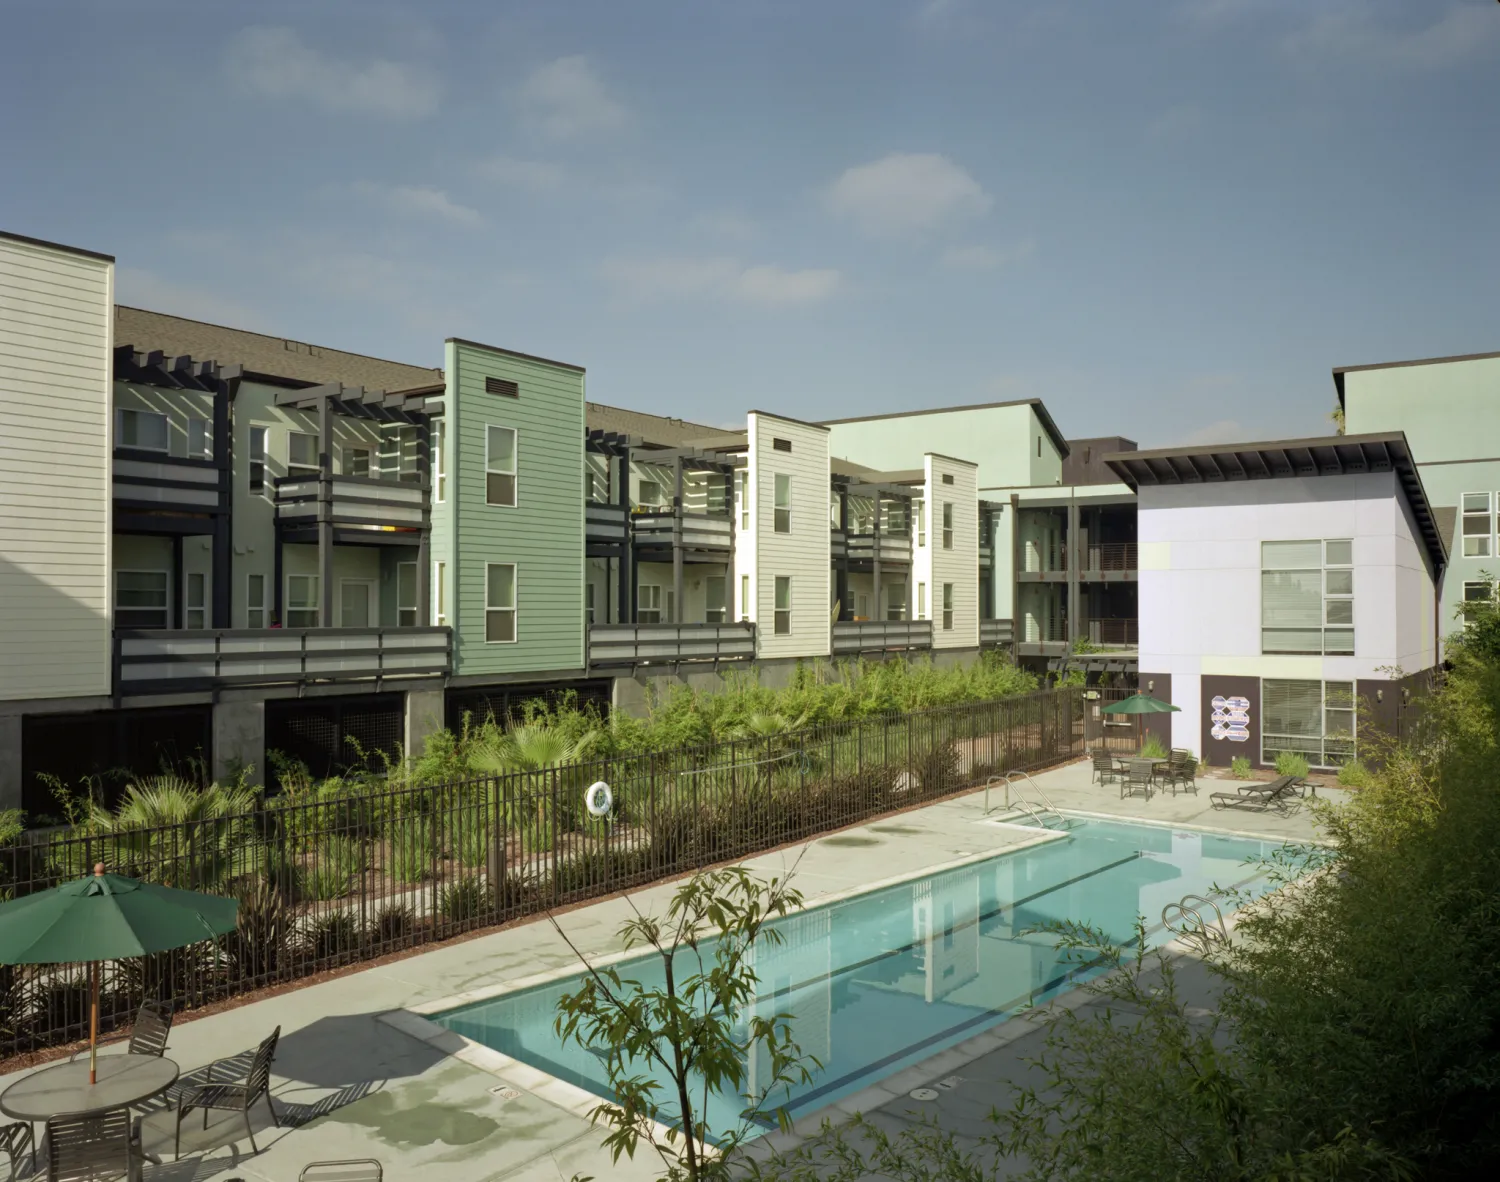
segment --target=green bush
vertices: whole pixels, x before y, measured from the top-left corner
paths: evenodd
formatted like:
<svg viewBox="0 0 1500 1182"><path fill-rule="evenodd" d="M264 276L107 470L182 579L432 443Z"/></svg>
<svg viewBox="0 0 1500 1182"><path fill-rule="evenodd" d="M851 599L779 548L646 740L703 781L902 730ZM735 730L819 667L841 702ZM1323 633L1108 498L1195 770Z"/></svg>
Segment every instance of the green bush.
<svg viewBox="0 0 1500 1182"><path fill-rule="evenodd" d="M1234 779L1249 780L1253 774L1252 764L1248 757L1240 756L1234 758L1231 763L1231 774Z"/></svg>
<svg viewBox="0 0 1500 1182"><path fill-rule="evenodd" d="M1353 759L1340 768L1337 777L1337 782L1341 787L1356 788L1367 788L1373 783L1373 777L1369 770L1357 759Z"/></svg>
<svg viewBox="0 0 1500 1182"><path fill-rule="evenodd" d="M1141 757L1157 760L1169 758L1169 751L1155 734L1148 734L1140 749Z"/></svg>
<svg viewBox="0 0 1500 1182"><path fill-rule="evenodd" d="M315 919L306 933L306 944L308 952L315 960L340 959L347 958L358 951L362 942L359 925L354 915L345 911L333 911Z"/></svg>
<svg viewBox="0 0 1500 1182"><path fill-rule="evenodd" d="M1306 757L1299 753L1290 751L1283 751L1278 753L1275 762L1275 770L1279 776L1293 776L1304 779L1309 773L1310 767Z"/></svg>
<svg viewBox="0 0 1500 1182"><path fill-rule="evenodd" d="M409 905L401 904L388 904L376 912L371 928L371 938L379 944L404 943L409 937L416 925L415 913Z"/></svg>
<svg viewBox="0 0 1500 1182"><path fill-rule="evenodd" d="M364 871L366 864L366 853L362 843L352 838L335 836L319 843L313 856L301 867L298 875L297 892L299 898L308 901L328 901L344 897L352 889L355 879Z"/></svg>
<svg viewBox="0 0 1500 1182"><path fill-rule="evenodd" d="M460 923L483 916L489 909L489 897L484 881L476 874L456 880L443 889L439 896L438 909L443 918L451 922Z"/></svg>
<svg viewBox="0 0 1500 1182"><path fill-rule="evenodd" d="M436 838L431 820L426 815L411 815L389 823L386 828L387 846L386 870L402 883L418 883L432 876L437 855Z"/></svg>

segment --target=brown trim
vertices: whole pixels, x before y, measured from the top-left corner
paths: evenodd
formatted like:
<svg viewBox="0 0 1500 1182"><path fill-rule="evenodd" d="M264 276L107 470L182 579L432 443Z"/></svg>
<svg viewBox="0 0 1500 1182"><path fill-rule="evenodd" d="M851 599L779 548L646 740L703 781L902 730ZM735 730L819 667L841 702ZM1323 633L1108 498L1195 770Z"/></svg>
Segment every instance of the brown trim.
<svg viewBox="0 0 1500 1182"><path fill-rule="evenodd" d="M574 364L520 352L463 338L452 337L446 339L446 343L450 343L472 347L512 358L554 366L585 374L585 368Z"/></svg>
<svg viewBox="0 0 1500 1182"><path fill-rule="evenodd" d="M0 238L25 244L47 248L111 263L116 261L115 256L48 240L27 236L0 229Z"/></svg>
<svg viewBox="0 0 1500 1182"><path fill-rule="evenodd" d="M831 430L826 424L802 420L773 412L756 409L746 411L747 417L752 414L815 429ZM738 432L723 432L727 435Z"/></svg>
<svg viewBox="0 0 1500 1182"><path fill-rule="evenodd" d="M976 410L984 410L1023 406L1031 406L1063 458L1070 454L1069 444L1055 424L1041 399L1031 398L990 403L972 404L894 412L823 421L828 426Z"/></svg>

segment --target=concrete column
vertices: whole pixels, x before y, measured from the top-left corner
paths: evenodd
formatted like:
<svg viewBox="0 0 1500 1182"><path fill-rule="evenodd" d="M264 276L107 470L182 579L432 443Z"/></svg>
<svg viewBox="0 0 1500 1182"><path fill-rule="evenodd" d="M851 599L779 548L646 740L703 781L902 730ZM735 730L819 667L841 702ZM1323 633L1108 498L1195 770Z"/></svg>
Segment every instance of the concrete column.
<svg viewBox="0 0 1500 1182"><path fill-rule="evenodd" d="M1067 569L1067 640L1070 646L1087 633L1082 617L1082 606L1080 569L1085 551L1079 544L1080 524L1079 505L1071 500L1068 506L1064 550Z"/></svg>
<svg viewBox="0 0 1500 1182"><path fill-rule="evenodd" d="M319 627L326 628L335 626L334 612L333 563L333 528L332 441L332 400L325 396L319 401L319 488L317 524L320 606Z"/></svg>
<svg viewBox="0 0 1500 1182"><path fill-rule="evenodd" d="M426 688L409 691L405 694L405 711L403 743L407 760L415 759L422 754L428 736L444 728L446 724L445 707L445 692L440 688Z"/></svg>
<svg viewBox="0 0 1500 1182"><path fill-rule="evenodd" d="M213 773L216 780L233 780L243 768L249 768L248 782L257 785L265 784L265 704L263 700L218 702L213 706Z"/></svg>
<svg viewBox="0 0 1500 1182"><path fill-rule="evenodd" d="M21 809L23 796L22 767L22 715L0 715L0 809Z"/></svg>
<svg viewBox="0 0 1500 1182"><path fill-rule="evenodd" d="M882 575L880 554L882 534L881 525L882 497L877 490L874 497L872 565L873 602L872 620L882 621L885 617L881 607L881 593Z"/></svg>
<svg viewBox="0 0 1500 1182"><path fill-rule="evenodd" d="M416 622L418 627L429 627L432 623L431 591L432 571L431 546L431 508L433 496L433 479L431 457L432 428L430 419L424 417L417 427L418 439L418 473L422 484L428 488L427 507L419 537L417 561L417 591Z"/></svg>
<svg viewBox="0 0 1500 1182"><path fill-rule="evenodd" d="M680 453L675 459L672 543L674 600L674 618L670 622L680 624L685 622L683 544L684 484L684 463Z"/></svg>

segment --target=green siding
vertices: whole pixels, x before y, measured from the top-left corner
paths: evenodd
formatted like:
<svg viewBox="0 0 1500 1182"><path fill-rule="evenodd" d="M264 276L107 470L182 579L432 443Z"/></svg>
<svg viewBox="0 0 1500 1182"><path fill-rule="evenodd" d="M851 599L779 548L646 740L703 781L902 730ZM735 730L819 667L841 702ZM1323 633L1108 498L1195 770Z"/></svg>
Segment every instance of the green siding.
<svg viewBox="0 0 1500 1182"><path fill-rule="evenodd" d="M583 580L584 576L583 480L584 378L582 372L450 340L447 346L449 461L449 503L441 524L452 530L456 676L575 670L584 666ZM485 566L497 562L517 564L517 642L504 644L485 643ZM486 505L486 427L493 423L518 431L517 505L513 508ZM519 399L485 392L486 376L518 382Z"/></svg>

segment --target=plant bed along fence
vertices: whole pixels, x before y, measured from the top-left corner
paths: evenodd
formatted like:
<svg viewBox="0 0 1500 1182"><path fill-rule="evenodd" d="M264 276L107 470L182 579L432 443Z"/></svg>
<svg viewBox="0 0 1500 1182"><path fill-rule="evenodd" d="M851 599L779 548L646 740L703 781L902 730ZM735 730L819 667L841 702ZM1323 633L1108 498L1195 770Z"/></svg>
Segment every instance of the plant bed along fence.
<svg viewBox="0 0 1500 1182"><path fill-rule="evenodd" d="M823 725L780 735L385 792L341 790L288 803L273 797L242 814L178 825L108 832L52 831L0 849L0 893L15 898L81 876L99 861L116 872L166 885L239 897L239 930L194 948L108 965L101 983L101 1030L128 1024L143 998L167 999L183 1010L733 860L957 792L992 775L1051 764L1084 752L1086 704L1079 688L1070 687L1015 698ZM89 1000L84 966L0 967L0 1058L85 1038ZM584 793L597 780L610 785L614 805L604 818L589 814Z"/></svg>

